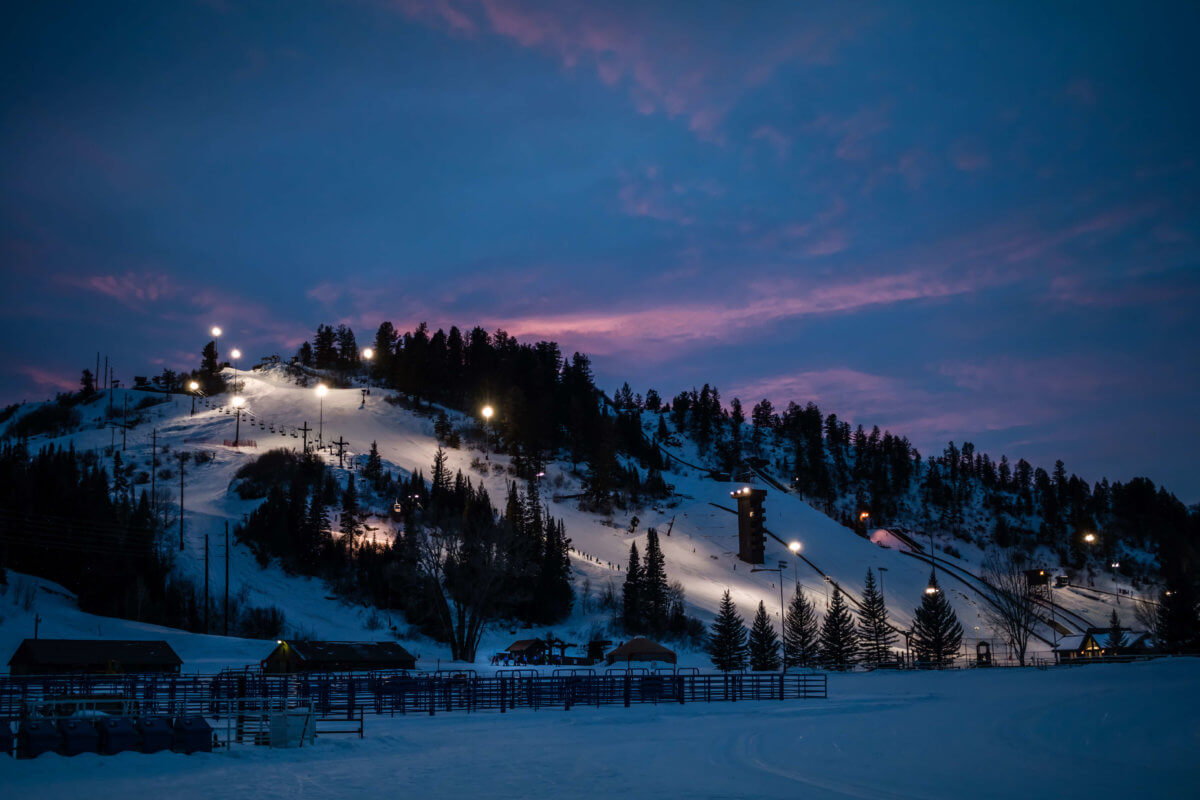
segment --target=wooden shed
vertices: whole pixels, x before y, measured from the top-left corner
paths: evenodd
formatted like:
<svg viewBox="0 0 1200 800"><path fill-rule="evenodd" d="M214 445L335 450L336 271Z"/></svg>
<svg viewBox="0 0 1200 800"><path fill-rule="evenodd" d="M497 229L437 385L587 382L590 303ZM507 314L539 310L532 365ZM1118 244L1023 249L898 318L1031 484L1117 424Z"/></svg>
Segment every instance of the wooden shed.
<svg viewBox="0 0 1200 800"><path fill-rule="evenodd" d="M676 663L676 654L662 645L647 638L639 637L625 642L606 655L606 663L611 665L617 662L629 663L635 661Z"/></svg>
<svg viewBox="0 0 1200 800"><path fill-rule="evenodd" d="M416 657L396 642L304 641L291 642L281 641L262 663L264 672L273 673L362 671L415 669Z"/></svg>
<svg viewBox="0 0 1200 800"><path fill-rule="evenodd" d="M62 639L26 639L18 647L8 662L11 675L149 673L165 673L178 674L183 662L166 641L158 640L84 640Z"/></svg>

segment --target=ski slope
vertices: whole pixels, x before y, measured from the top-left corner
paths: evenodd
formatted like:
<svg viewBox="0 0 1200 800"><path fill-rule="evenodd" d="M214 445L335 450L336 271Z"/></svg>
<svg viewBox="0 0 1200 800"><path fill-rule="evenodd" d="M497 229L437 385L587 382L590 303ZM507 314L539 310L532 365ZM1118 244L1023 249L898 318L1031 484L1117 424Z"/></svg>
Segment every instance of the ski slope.
<svg viewBox="0 0 1200 800"><path fill-rule="evenodd" d="M780 614L780 585L787 602L797 582L822 611L834 582L858 599L867 568L879 570L892 623L907 630L930 577L930 565L902 551L909 549L884 532L866 540L801 500L766 483L766 527L780 541L768 536L764 568L786 564L780 572L757 572L736 558L737 530L731 493L749 484L716 481L683 463L701 463L687 439L670 451L677 457L663 478L675 487L675 496L657 504L605 517L580 510L575 499L553 500L581 492L582 485L566 463L547 465L541 495L554 516L564 519L571 542L576 591L576 612L553 632L576 644L607 623L607 614L595 609L595 596L610 582L618 594L631 543L644 552L647 527L658 528L669 579L683 583L691 613L708 623L727 588L748 623L760 600L777 621ZM147 420L128 432L124 460L146 468L153 447L159 448L161 465L170 466L179 451L203 451L214 456L207 464L188 463L184 478L184 544L175 568L202 582L206 535L210 554L212 590L219 602L223 590L225 526L241 519L258 501L243 501L229 489L237 469L271 447L301 448L301 427L310 428L309 440L334 469L340 462L333 441L343 442L342 471L361 465L374 441L386 468L405 476L420 469L428 477L437 447L432 418L386 403L381 389L365 400L358 388L329 390L322 400L312 386L297 386L280 367L237 373L245 400L239 435L257 446L232 448L236 421L228 394L199 401L193 416L190 397L180 396L144 411ZM245 593L247 604L280 606L286 614L289 634L335 639L394 638L389 630L367 630L371 609L352 606L334 596L318 581L284 574L275 564L262 570L247 549L234 545L229 552L231 594ZM507 457L465 448L447 451L449 467L486 486L494 502L503 500L510 480ZM120 432L102 426L105 399L79 408L85 416L84 430L57 439L35 438L30 447L51 443L98 450L121 445ZM940 582L957 611L968 644L994 635L980 610L984 599L967 585L942 574ZM222 662L226 650L231 664L259 660L275 642L260 642L252 647L204 636L205 644L182 648L196 655L184 658L188 671ZM1083 629L1082 619L1104 625L1119 596L1058 590L1055 598L1077 616L1059 616L1058 623L1073 631ZM62 602L40 608L43 636L72 635L94 624ZM429 666L448 657L448 649L408 632L403 620L389 619L400 639ZM487 630L480 651L482 661L514 640L546 633L500 624ZM6 652L32 630L28 612L10 608L0 628ZM386 515L390 499L378 499L374 537L394 534ZM118 409L128 396L131 408L147 393L115 389L111 400ZM978 574L983 553L965 546L962 566ZM705 666L704 654L683 651L680 663ZM784 543L799 540L804 559L795 558ZM1032 655L1049 657L1047 644L1031 642ZM583 609L584 581L590 586L590 609ZM455 412L447 412L455 424L474 424ZM1128 597L1121 618L1132 624ZM1047 625L1039 633L1048 641L1054 637ZM178 493L177 476L164 487ZM938 551L938 562L958 561Z"/></svg>

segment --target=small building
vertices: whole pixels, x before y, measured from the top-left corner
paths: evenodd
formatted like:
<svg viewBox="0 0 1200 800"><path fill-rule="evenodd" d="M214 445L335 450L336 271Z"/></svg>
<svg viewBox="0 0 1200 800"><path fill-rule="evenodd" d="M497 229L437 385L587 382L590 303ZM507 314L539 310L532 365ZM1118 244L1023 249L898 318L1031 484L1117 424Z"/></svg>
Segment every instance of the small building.
<svg viewBox="0 0 1200 800"><path fill-rule="evenodd" d="M1125 628L1121 628L1120 645L1114 648L1111 644L1112 633L1110 628L1089 628L1088 632L1102 650L1103 656L1109 657L1143 655L1153 652L1155 648L1152 634L1144 631L1135 631Z"/></svg>
<svg viewBox="0 0 1200 800"><path fill-rule="evenodd" d="M8 663L12 675L152 673L179 674L183 662L166 641L158 640L85 640L63 639L26 639L18 647Z"/></svg>
<svg viewBox="0 0 1200 800"><path fill-rule="evenodd" d="M1056 660L1060 663L1084 659L1091 659L1100 658L1103 654L1103 649L1096 640L1095 636L1089 633L1071 635L1062 637L1054 649Z"/></svg>
<svg viewBox="0 0 1200 800"><path fill-rule="evenodd" d="M637 637L622 644L606 655L605 659L608 666L620 662L630 663L635 661L644 662L662 662L676 664L676 653L658 643L643 637Z"/></svg>
<svg viewBox="0 0 1200 800"><path fill-rule="evenodd" d="M547 642L540 639L527 639L515 641L505 651L514 662L525 664L534 664L541 663L547 650Z"/></svg>
<svg viewBox="0 0 1200 800"><path fill-rule="evenodd" d="M415 670L416 658L397 642L363 642L302 640L293 642L281 641L262 663L263 671L269 673L324 672L394 670Z"/></svg>

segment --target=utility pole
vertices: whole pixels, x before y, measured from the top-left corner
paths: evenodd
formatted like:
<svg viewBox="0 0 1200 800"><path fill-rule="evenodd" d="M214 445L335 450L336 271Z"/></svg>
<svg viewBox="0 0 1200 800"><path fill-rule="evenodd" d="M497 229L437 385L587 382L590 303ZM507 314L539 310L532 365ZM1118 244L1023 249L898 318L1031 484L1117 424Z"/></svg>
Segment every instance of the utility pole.
<svg viewBox="0 0 1200 800"><path fill-rule="evenodd" d="M152 513L157 510L156 493L157 452L156 439L157 432L155 428L152 432L152 450L151 473L151 507Z"/></svg>
<svg viewBox="0 0 1200 800"><path fill-rule="evenodd" d="M128 397L126 393L123 397L124 402L123 407L123 419L122 426L123 436L122 451L126 450L127 418Z"/></svg>
<svg viewBox="0 0 1200 800"><path fill-rule="evenodd" d="M35 614L34 640L37 640L38 638L40 623L41 619L40 614Z"/></svg>
<svg viewBox="0 0 1200 800"><path fill-rule="evenodd" d="M209 634L209 599L210 595L209 590L209 536L205 533L204 566L204 630L205 634Z"/></svg>
<svg viewBox="0 0 1200 800"><path fill-rule="evenodd" d="M179 460L180 478L179 541L179 548L181 552L184 550L184 454L182 451L178 453Z"/></svg>
<svg viewBox="0 0 1200 800"><path fill-rule="evenodd" d="M307 454L308 452L307 438L307 434L312 430L307 424L306 420L303 425L300 429L303 435L303 452Z"/></svg>
<svg viewBox="0 0 1200 800"><path fill-rule="evenodd" d="M229 636L229 574L230 552L229 527L228 520L225 523L225 576L224 599L224 635Z"/></svg>
<svg viewBox="0 0 1200 800"><path fill-rule="evenodd" d="M343 448L347 443L339 434L339 440L333 442L331 443L338 446L339 468L342 468L343 464Z"/></svg>

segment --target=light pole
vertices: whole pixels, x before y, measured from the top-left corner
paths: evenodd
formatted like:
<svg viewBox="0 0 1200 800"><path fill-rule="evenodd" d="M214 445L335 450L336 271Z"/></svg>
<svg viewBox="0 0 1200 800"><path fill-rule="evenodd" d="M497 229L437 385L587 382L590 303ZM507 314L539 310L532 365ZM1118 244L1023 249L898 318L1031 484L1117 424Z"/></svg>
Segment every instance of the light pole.
<svg viewBox="0 0 1200 800"><path fill-rule="evenodd" d="M372 360L374 355L374 350L369 347L362 349L361 358L369 364ZM369 390L365 387L361 389L362 397L362 403L359 408L365 407L365 400Z"/></svg>
<svg viewBox="0 0 1200 800"><path fill-rule="evenodd" d="M323 384L319 384L316 388L316 392L319 398L320 402L319 433L319 444L323 444L323 401L325 396L328 392L328 388Z"/></svg>
<svg viewBox="0 0 1200 800"><path fill-rule="evenodd" d="M881 597L884 597L884 574L889 570L885 567L877 567L877 571L880 577L880 593Z"/></svg>
<svg viewBox="0 0 1200 800"><path fill-rule="evenodd" d="M230 400L235 409L236 418L235 427L235 434L234 447L239 447L240 431L240 415L242 411L242 408L245 403L245 399L240 396L236 396Z"/></svg>
<svg viewBox="0 0 1200 800"><path fill-rule="evenodd" d="M239 393L240 389L238 379L238 374L237 361L242 355L241 351L237 348L233 348L230 353L230 356L234 371L234 391Z"/></svg>
<svg viewBox="0 0 1200 800"><path fill-rule="evenodd" d="M485 420L485 458L489 452L490 454L490 443L488 440L490 437L490 421L494 413L493 409L490 405L486 405L482 408L481 412Z"/></svg>
<svg viewBox="0 0 1200 800"><path fill-rule="evenodd" d="M189 390L191 393L191 415L194 415L195 411L195 404L196 394L199 388L199 383L195 381L191 381L188 385Z"/></svg>
<svg viewBox="0 0 1200 800"><path fill-rule="evenodd" d="M781 610L781 638L784 634L784 628L785 610L782 574L788 563L782 560L777 562L778 568L771 568L759 567L751 569L751 573L766 572L773 572L779 574L779 583Z"/></svg>
<svg viewBox="0 0 1200 800"><path fill-rule="evenodd" d="M797 589L799 589L798 572L798 568L799 554L802 548L802 544L798 540L794 540L787 545L789 550L793 555L794 575L794 579Z"/></svg>

